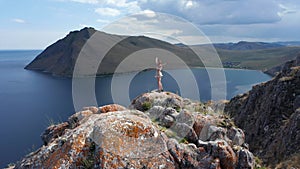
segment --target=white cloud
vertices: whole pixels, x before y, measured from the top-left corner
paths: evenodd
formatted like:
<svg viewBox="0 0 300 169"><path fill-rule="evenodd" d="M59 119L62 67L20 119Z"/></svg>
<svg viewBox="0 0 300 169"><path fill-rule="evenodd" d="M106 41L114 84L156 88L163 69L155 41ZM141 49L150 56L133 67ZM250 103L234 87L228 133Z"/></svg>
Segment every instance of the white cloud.
<svg viewBox="0 0 300 169"><path fill-rule="evenodd" d="M97 0L70 0L74 2L84 3L91 4L96 4L100 2Z"/></svg>
<svg viewBox="0 0 300 169"><path fill-rule="evenodd" d="M109 33L125 35L143 35L167 41L172 43L176 43L180 42L188 44L197 44L202 43L209 42L203 33L197 29L194 25L191 24L186 21L172 15L157 13L152 17L149 17L147 12L140 12L139 14L128 16L114 22L105 26L102 30Z"/></svg>
<svg viewBox="0 0 300 169"><path fill-rule="evenodd" d="M290 8L282 4L279 4L279 6L281 9L282 10L278 12L278 15L282 17L287 14L296 13L297 11L297 10Z"/></svg>
<svg viewBox="0 0 300 169"><path fill-rule="evenodd" d="M187 1L185 5L186 8L192 8L194 4L193 1Z"/></svg>
<svg viewBox="0 0 300 169"><path fill-rule="evenodd" d="M277 22L281 20L281 17L277 14L281 10L276 1L272 0L241 0L243 1L235 0L213 0L215 1L207 0L196 1L190 0L176 0L178 1L170 0L159 1L155 0L148 0L146 1L140 1L139 6L140 4L141 9L148 9L153 10L157 12L167 13L182 17L194 23L201 24L244 24L267 23L272 23Z"/></svg>
<svg viewBox="0 0 300 169"><path fill-rule="evenodd" d="M12 19L12 22L24 24L22 23L26 23L26 21L22 19L16 18Z"/></svg>
<svg viewBox="0 0 300 169"><path fill-rule="evenodd" d="M150 18L152 18L156 16L155 12L151 10L144 10L139 13L146 15L144 16L146 16Z"/></svg>
<svg viewBox="0 0 300 169"><path fill-rule="evenodd" d="M95 12L99 14L99 15L106 16L118 16L122 13L117 9L111 8L105 7L107 8L99 8L95 9Z"/></svg>

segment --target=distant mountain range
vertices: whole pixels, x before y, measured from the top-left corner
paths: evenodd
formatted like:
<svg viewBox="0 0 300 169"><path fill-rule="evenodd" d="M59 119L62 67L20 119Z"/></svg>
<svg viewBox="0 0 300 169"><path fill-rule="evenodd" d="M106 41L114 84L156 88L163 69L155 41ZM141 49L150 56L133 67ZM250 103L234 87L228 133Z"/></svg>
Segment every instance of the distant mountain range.
<svg viewBox="0 0 300 169"><path fill-rule="evenodd" d="M300 46L300 41L295 41L277 42L252 42L244 41L240 41L236 43L231 42L227 43L216 43L210 44L192 45L195 46L207 46L212 45L216 48L218 49L235 50L252 50L267 49L285 47L293 47ZM187 45L180 43L176 44L174 44L181 47Z"/></svg>
<svg viewBox="0 0 300 169"><path fill-rule="evenodd" d="M283 45L275 43L256 42L239 41L241 42L235 43L224 43L212 44L217 48L221 49L234 50L250 50L267 49L274 48L283 47Z"/></svg>
<svg viewBox="0 0 300 169"><path fill-rule="evenodd" d="M164 41L143 36L123 36L110 34L98 31L93 28L85 28L79 31L73 31L63 38L48 47L29 64L24 68L30 70L35 70L44 72L59 76L72 77L76 62L86 42L97 32L96 41L91 47L92 55L98 55L103 54L103 50L110 44L117 43L107 52L98 69L96 75L110 74L115 72L120 63L127 57L141 51L151 49L151 52L145 52L135 56L135 61L142 57L144 59L138 63L131 63L132 66L126 67L122 72L138 71L148 66L150 68L155 66L154 57L166 57L162 59L168 61L167 68L172 69L181 67L179 61L173 58L177 56L187 65L191 67L199 67L203 66L203 59L205 59L206 65L214 65L206 63L212 62L211 56L218 54L225 68L240 68L262 70L266 70L290 60L294 59L296 55L300 52L300 42L278 42L274 43L256 42L251 42L241 41L237 43L222 43L214 44L216 51L208 45L199 45L187 46L183 44L178 44L174 45ZM85 63L87 68L94 66L93 63L98 62L99 58L95 57L93 58L85 53ZM203 55L201 59L195 54L195 50L199 52ZM81 75L90 75L88 71Z"/></svg>

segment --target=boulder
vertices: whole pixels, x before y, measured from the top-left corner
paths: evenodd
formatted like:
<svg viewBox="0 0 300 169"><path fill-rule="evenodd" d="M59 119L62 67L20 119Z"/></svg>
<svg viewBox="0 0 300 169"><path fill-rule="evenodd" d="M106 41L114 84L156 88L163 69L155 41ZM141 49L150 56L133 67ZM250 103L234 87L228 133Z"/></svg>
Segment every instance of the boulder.
<svg viewBox="0 0 300 169"><path fill-rule="evenodd" d="M117 111L122 111L127 109L123 106L116 104L109 104L111 105L107 105L100 107L99 108L99 113L105 113Z"/></svg>
<svg viewBox="0 0 300 169"><path fill-rule="evenodd" d="M69 127L69 123L65 122L63 123L49 126L41 135L41 137L44 143L44 145L46 145L50 142L59 137L64 133L65 129L67 129Z"/></svg>
<svg viewBox="0 0 300 169"><path fill-rule="evenodd" d="M92 114L83 122L79 122L80 125L73 129L68 130L60 137L54 139L45 146L42 147L34 153L30 154L17 164L15 168L121 168L175 168L175 163L167 148L167 145L159 130L156 129L152 124L149 118L145 118L142 113L135 110L128 110L101 114ZM137 115L141 113L141 117Z"/></svg>
<svg viewBox="0 0 300 169"><path fill-rule="evenodd" d="M156 168L165 169L180 168L215 169L241 167L251 167L254 158L249 150L243 147L243 132L239 129L230 125L231 121L223 115L213 114L207 114L209 106L206 106L201 103L181 98L180 96L167 92L150 92L137 97L130 107L133 108L141 108L144 112L133 109L129 110L122 106L114 104L98 107L86 107L81 111L76 113L70 117L67 122L48 127L42 136L45 145L41 147L36 151L31 153L16 164L13 168ZM298 120L298 115L294 117ZM291 124L295 127L295 122Z"/></svg>

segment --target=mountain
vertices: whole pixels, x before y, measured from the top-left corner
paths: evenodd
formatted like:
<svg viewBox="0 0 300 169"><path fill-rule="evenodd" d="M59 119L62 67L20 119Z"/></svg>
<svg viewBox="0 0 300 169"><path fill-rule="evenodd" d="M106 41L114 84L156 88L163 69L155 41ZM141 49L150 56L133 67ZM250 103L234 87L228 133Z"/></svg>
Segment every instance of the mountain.
<svg viewBox="0 0 300 169"><path fill-rule="evenodd" d="M252 50L236 50L216 49L222 61L224 67L235 68L244 68L249 69L260 70L265 71L290 60L294 60L298 53L300 53L300 47L295 47L285 46L283 47L266 49Z"/></svg>
<svg viewBox="0 0 300 169"><path fill-rule="evenodd" d="M273 43L278 44L286 46L300 46L300 41L284 41L282 42L275 42Z"/></svg>
<svg viewBox="0 0 300 169"><path fill-rule="evenodd" d="M182 63L190 67L203 67L203 62L212 67L217 63L215 58L220 58L225 68L242 68L260 70L264 71L294 58L295 54L300 53L300 47L294 46L284 46L276 44L260 42L248 42L242 41L237 43L219 44L215 44L216 50L208 45L201 45L187 46L183 44L178 44L174 45L163 41L143 36L123 36L110 34L98 31L93 28L84 28L79 31L72 31L66 36L48 47L41 53L29 64L24 69L46 72L53 75L60 76L71 77L75 71L76 76L84 76L110 74L115 73L118 68L118 73L137 71L154 68L155 64L154 61L156 56L167 62L166 69L183 68ZM127 61L127 66L119 66ZM195 54L197 53L201 55L201 59ZM128 64L128 58L131 58L131 62ZM76 71L74 69L77 64Z"/></svg>
<svg viewBox="0 0 300 169"><path fill-rule="evenodd" d="M295 60L287 62L282 67L280 73L275 76L272 80L255 86L247 93L235 97L226 105L225 110L234 120L235 124L245 131L246 140L249 144L250 150L252 151L264 161L264 163L272 168L300 168L300 156L299 152L300 148L300 72L300 55L299 55Z"/></svg>
<svg viewBox="0 0 300 169"><path fill-rule="evenodd" d="M63 39L58 40L57 42L53 44L48 47L40 54L29 64L25 68L25 69L42 71L58 75L69 75L72 73L75 62L78 56L80 51L83 46L87 41L96 31L95 29L91 28L85 28L80 31L75 31L71 32Z"/></svg>
<svg viewBox="0 0 300 169"><path fill-rule="evenodd" d="M274 48L283 47L283 45L275 43L257 42L253 42L241 41L237 43L219 43L213 44L215 48L230 50L250 50L267 49Z"/></svg>
<svg viewBox="0 0 300 169"><path fill-rule="evenodd" d="M248 149L247 144L244 143L244 135L243 131L235 126L230 119L222 114L214 113L210 107L199 102L195 102L172 93L168 92L154 92L144 93L133 100L129 110L124 107L116 104L99 107L87 107L71 116L68 121L60 124L49 126L42 135L44 146L26 156L14 166L10 166L10 168L149 168L172 169L188 168L207 169L218 169L222 168L226 169L255 168L255 163L254 156Z"/></svg>
<svg viewBox="0 0 300 169"><path fill-rule="evenodd" d="M80 54L83 56L84 67L81 69L86 69L82 75L92 75L96 72L97 75L114 73L117 67L127 56L131 55L136 57L135 61L142 57L134 55L136 52L144 50L145 52L139 55L143 55L143 60L140 60L139 63L131 63L132 65L127 67L123 72L127 72L139 70L148 66L148 67L154 64L155 57L166 57L163 59L168 60L168 68L176 68L180 63L174 59L174 55L180 57L187 65L194 66L203 66L201 61L191 49L183 49L179 47L163 41L143 36L127 36L113 35L98 31L92 28L84 28L83 30L70 32L65 38L59 40L45 49L42 53L37 56L30 64L25 67L25 69L42 71L59 76L72 76L76 62ZM90 67L95 67L94 64L100 62L100 55L105 55L98 69L94 72L90 72ZM151 52L147 52L147 49L152 50ZM169 51L164 53L163 51Z"/></svg>

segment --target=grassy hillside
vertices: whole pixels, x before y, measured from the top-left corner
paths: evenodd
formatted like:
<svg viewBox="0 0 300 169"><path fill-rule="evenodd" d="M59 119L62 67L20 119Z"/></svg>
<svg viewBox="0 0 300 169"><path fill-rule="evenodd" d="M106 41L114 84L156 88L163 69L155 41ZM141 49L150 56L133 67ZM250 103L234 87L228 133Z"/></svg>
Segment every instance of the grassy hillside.
<svg viewBox="0 0 300 169"><path fill-rule="evenodd" d="M291 60L295 58L300 51L300 47L282 47L278 48L267 49L255 50L233 50L217 49L217 51L223 63L224 67L239 68L243 68L261 70L265 70L271 68L275 66L283 63L289 60Z"/></svg>

